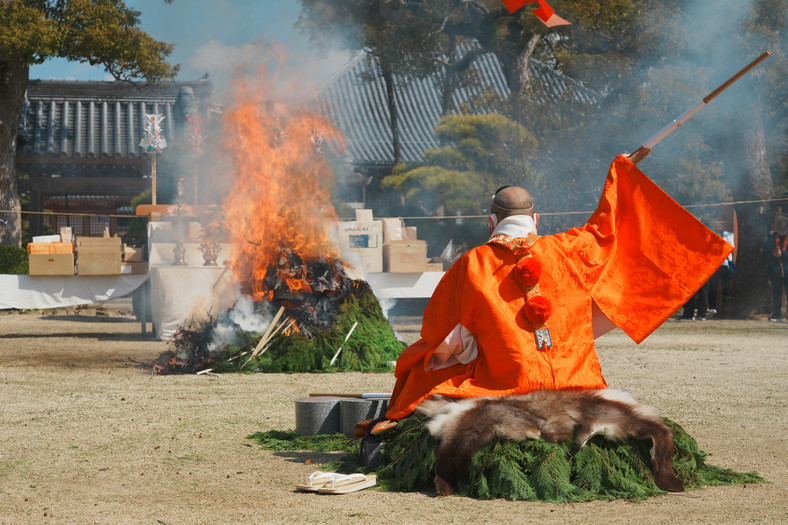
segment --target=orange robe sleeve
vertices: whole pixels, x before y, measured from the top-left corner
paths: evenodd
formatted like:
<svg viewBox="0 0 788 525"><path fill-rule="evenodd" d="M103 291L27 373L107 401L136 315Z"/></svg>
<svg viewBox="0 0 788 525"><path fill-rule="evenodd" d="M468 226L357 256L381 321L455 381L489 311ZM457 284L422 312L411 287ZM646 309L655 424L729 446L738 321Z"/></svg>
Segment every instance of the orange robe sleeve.
<svg viewBox="0 0 788 525"><path fill-rule="evenodd" d="M592 322L594 305L638 343L675 311L704 283L733 249L658 188L625 157L619 156L611 167L597 210L583 227L538 239L530 249L543 268L539 284L541 294L552 302L552 316L547 320L554 346L540 351L536 346L533 327L523 314L524 290L512 274L517 259L511 250L491 243L469 251L446 272L425 310L420 340L405 350L398 360L395 372L396 382L386 417L395 420L410 415L423 398L437 394L455 397L469 397L525 393L542 388L559 389L606 388L595 349ZM459 323L475 335L479 354L474 361L438 370L424 370L434 350Z"/></svg>
<svg viewBox="0 0 788 525"><path fill-rule="evenodd" d="M664 192L623 155L615 159L607 178L599 206L584 228L595 236L596 242L589 243L586 255L588 261L604 260L605 264L595 267L590 273L592 296L603 313L637 343L641 342L690 298L720 266L734 248L699 221Z"/></svg>

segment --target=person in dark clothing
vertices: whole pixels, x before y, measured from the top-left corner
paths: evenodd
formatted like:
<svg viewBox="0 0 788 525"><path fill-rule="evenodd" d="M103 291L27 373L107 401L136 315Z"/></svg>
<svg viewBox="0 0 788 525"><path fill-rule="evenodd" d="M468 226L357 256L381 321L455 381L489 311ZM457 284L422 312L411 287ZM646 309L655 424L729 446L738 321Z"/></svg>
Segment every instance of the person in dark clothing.
<svg viewBox="0 0 788 525"><path fill-rule="evenodd" d="M788 294L788 217L780 216L775 219L774 228L768 237L764 249L764 255L767 261L767 273L771 283L773 302L773 309L769 321L778 322L782 320L782 310L783 294Z"/></svg>
<svg viewBox="0 0 788 525"><path fill-rule="evenodd" d="M708 301L708 315L715 315L722 307L722 300L730 295L731 281L735 273L735 267L734 254L731 253L709 280ZM735 245L735 233L723 230L718 234L727 242L733 246ZM719 302L717 295L721 287L722 295Z"/></svg>
<svg viewBox="0 0 788 525"><path fill-rule="evenodd" d="M702 321L706 320L707 311L709 306L709 291L710 283L708 281L701 286L701 288L685 303L681 319L679 320L693 320L693 318ZM697 316L695 316L695 312L697 309Z"/></svg>

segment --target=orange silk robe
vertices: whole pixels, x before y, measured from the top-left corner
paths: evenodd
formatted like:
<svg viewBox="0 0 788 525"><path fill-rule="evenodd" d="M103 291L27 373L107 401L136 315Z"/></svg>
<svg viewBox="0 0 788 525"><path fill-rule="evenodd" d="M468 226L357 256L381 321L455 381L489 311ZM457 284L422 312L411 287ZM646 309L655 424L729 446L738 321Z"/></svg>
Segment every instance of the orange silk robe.
<svg viewBox="0 0 788 525"><path fill-rule="evenodd" d="M514 278L515 254L507 247L490 243L470 250L449 269L437 287L425 311L420 340L405 350L396 362L396 383L386 416L394 421L410 415L425 396L438 394L455 397L519 394L543 388L555 389L606 388L595 349L592 322L592 303L638 344L688 300L721 264L733 248L669 197L624 156L617 157L612 165L597 209L585 225L560 234L539 237L530 251L543 265L539 284L540 294L552 302L552 313L547 322L554 346L543 350L537 349L533 326L523 314L525 288ZM455 364L443 369L424 371L434 351L459 322L475 336L479 355L468 364Z"/></svg>

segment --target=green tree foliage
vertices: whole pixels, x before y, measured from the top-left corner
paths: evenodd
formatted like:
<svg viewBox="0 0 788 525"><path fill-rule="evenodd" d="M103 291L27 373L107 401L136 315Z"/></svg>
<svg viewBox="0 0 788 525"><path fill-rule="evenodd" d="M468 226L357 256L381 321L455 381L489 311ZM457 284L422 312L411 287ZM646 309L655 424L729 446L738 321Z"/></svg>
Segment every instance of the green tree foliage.
<svg viewBox="0 0 788 525"><path fill-rule="evenodd" d="M29 272L28 261L28 255L26 249L16 246L4 245L0 245L0 274L26 274Z"/></svg>
<svg viewBox="0 0 788 525"><path fill-rule="evenodd" d="M500 114L482 115L459 115L443 117L435 129L442 146L425 152L426 162L424 166L410 167L398 164L390 176L385 177L382 183L383 187L395 191L413 206L417 206L422 214L433 215L437 213L454 215L458 212L463 215L488 213L490 196L502 183L530 185L528 156L536 146L536 141L532 134L521 125Z"/></svg>
<svg viewBox="0 0 788 525"><path fill-rule="evenodd" d="M166 60L174 46L157 41L139 29L139 12L129 8L121 0L6 0L0 3L0 208L3 218L8 224L0 230L0 243L20 245L22 232L18 188L14 174L14 161L17 125L27 84L30 64L40 63L49 58L60 58L103 66L116 80L143 80L154 82L174 78L179 67L167 64Z"/></svg>
<svg viewBox="0 0 788 525"><path fill-rule="evenodd" d="M489 211L489 201L496 188L506 184L517 184L529 187L538 185L539 181L528 162L537 145L536 139L526 128L501 114L493 113L484 115L455 115L443 117L436 127L436 134L442 146L425 152L426 162L421 166L396 165L392 174L383 178L380 187L398 196L405 205L399 210L407 216L448 217L486 216ZM419 225L419 237L428 241L430 248L428 257L445 256L451 261L453 255L442 253L451 239L454 250L482 243L486 240L485 220L475 219L425 221Z"/></svg>
<svg viewBox="0 0 788 525"><path fill-rule="evenodd" d="M173 78L179 67L167 64L166 59L172 52L172 45L157 41L139 29L139 12L129 8L120 0L7 0L0 8L0 61L23 60L29 64L40 63L49 58L56 57L103 66L116 80L140 80L157 81Z"/></svg>

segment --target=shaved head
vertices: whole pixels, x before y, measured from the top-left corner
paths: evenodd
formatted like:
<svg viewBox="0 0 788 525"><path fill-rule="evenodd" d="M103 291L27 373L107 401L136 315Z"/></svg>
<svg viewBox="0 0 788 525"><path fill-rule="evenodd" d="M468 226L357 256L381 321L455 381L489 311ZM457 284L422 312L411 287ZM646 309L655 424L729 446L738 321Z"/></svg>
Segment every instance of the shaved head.
<svg viewBox="0 0 788 525"><path fill-rule="evenodd" d="M528 191L520 187L512 186L508 186L498 190L493 198L490 211L497 216L499 220L512 215L528 215L533 217L534 213L533 199Z"/></svg>

